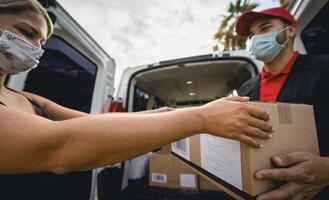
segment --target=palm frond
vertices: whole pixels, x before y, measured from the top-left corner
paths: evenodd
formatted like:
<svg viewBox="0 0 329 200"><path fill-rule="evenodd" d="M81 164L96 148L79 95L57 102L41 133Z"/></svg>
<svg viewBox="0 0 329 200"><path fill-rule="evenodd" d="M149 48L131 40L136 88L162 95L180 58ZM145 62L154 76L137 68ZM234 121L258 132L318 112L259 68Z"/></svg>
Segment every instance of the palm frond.
<svg viewBox="0 0 329 200"><path fill-rule="evenodd" d="M235 2L230 2L227 9L227 14L225 15L221 15L222 19L217 32L214 35L214 39L217 40L218 44L213 48L214 52L219 50L219 46L224 46L223 51L229 50L233 50L238 49L245 48L245 38L242 38L237 35L234 31L236 18L244 12L247 11L251 10L257 7L259 5L256 3L250 3L250 0L235 0ZM288 1L290 0L285 0Z"/></svg>

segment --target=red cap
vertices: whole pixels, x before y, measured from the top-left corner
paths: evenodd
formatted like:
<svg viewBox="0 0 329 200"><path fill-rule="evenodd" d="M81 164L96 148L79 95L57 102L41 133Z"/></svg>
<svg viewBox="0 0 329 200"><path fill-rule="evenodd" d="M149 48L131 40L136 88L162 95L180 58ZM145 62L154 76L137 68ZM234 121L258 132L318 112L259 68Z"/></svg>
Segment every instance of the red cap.
<svg viewBox="0 0 329 200"><path fill-rule="evenodd" d="M280 18L292 24L296 24L296 20L295 19L290 13L290 12L283 7L276 7L257 12L253 11L248 11L242 14L238 19L235 26L237 34L241 36L248 36L249 34L249 29L251 25L258 17L265 16L270 16Z"/></svg>

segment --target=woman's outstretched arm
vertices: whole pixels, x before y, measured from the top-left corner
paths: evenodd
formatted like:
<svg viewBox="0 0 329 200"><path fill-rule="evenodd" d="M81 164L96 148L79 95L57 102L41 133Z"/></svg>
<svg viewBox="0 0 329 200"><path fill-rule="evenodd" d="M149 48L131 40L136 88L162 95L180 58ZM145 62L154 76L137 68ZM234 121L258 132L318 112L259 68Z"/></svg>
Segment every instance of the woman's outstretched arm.
<svg viewBox="0 0 329 200"><path fill-rule="evenodd" d="M256 147L260 145L254 138L267 138L273 128L267 122L268 114L263 110L243 102L231 101L221 99L210 103L203 106L162 113L144 115L136 114L87 116L61 121L52 121L30 114L0 106L0 173L36 172L45 171L50 171L61 174L70 171L85 170L116 163L150 151L161 146L185 137L204 132L241 141Z"/></svg>

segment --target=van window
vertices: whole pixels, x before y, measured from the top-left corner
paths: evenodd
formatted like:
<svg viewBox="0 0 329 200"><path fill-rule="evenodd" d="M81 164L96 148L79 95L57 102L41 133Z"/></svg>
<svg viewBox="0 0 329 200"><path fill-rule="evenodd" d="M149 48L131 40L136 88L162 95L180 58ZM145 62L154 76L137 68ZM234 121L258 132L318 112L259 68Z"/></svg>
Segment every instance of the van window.
<svg viewBox="0 0 329 200"><path fill-rule="evenodd" d="M329 2L327 2L323 7L311 21L302 32L301 36L304 44L309 55L310 54L329 54L329 24L327 21L327 16L329 12Z"/></svg>
<svg viewBox="0 0 329 200"><path fill-rule="evenodd" d="M97 70L97 66L80 52L58 36L54 36L49 39L45 45L45 52L40 61L39 67L29 72L26 81L24 90L33 93L38 94L55 102L61 105L74 109L89 113L90 111L96 74ZM53 180L56 184L56 199L81 199L85 200L89 199L91 192L92 171L66 173L65 175L58 175L53 177Z"/></svg>
<svg viewBox="0 0 329 200"><path fill-rule="evenodd" d="M152 109L155 109L160 108L166 106L166 105L160 98L156 97L155 96L153 105Z"/></svg>
<svg viewBox="0 0 329 200"><path fill-rule="evenodd" d="M7 85L8 81L9 83L10 75L7 75L5 79L4 85Z"/></svg>
<svg viewBox="0 0 329 200"><path fill-rule="evenodd" d="M149 102L150 96L150 95L146 93L146 92L141 89L137 87L135 87L133 105L133 112L135 112L147 110L147 106ZM156 97L154 97L152 104L152 105L151 109L155 109L166 106L165 105L165 104L160 98Z"/></svg>
<svg viewBox="0 0 329 200"><path fill-rule="evenodd" d="M144 92L140 89L139 88L135 88L134 95L133 107L133 111L136 112L146 110L148 99L149 101L149 95Z"/></svg>
<svg viewBox="0 0 329 200"><path fill-rule="evenodd" d="M66 107L67 107L89 113L91 106L94 86L97 68L97 66L81 53L61 38L57 36L52 36L47 42L45 46L45 52L38 67L30 72L27 77L24 90L33 93L38 94L55 102Z"/></svg>

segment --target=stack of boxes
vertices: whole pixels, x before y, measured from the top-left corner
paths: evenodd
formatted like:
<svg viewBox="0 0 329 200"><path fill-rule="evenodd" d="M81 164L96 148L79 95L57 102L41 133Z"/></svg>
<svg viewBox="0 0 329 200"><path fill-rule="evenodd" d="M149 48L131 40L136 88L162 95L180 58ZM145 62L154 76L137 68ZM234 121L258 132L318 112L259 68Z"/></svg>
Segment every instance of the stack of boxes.
<svg viewBox="0 0 329 200"><path fill-rule="evenodd" d="M151 154L149 160L149 185L159 187L179 189L190 190L215 190L220 191L218 188L197 173L197 171L173 155L171 153L171 144L169 144L163 147L162 147L160 151L155 153Z"/></svg>

